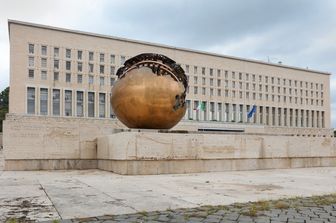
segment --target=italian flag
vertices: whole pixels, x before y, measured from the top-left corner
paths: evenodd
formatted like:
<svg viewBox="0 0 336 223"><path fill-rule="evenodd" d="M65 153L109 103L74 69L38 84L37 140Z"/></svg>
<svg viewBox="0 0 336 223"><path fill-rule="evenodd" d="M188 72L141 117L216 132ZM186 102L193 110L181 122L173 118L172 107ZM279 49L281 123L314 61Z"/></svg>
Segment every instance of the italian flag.
<svg viewBox="0 0 336 223"><path fill-rule="evenodd" d="M203 101L201 104L200 102L195 110L198 111L205 111L205 104Z"/></svg>

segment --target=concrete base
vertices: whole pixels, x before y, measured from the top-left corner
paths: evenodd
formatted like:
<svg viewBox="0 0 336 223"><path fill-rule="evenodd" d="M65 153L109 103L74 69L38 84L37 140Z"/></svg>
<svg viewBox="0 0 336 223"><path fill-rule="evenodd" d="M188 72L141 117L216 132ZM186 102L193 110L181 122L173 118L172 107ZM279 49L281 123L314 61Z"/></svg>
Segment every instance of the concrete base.
<svg viewBox="0 0 336 223"><path fill-rule="evenodd" d="M97 160L64 160L66 159L58 160L49 160L34 159L30 160L6 160L4 170L59 170L74 169L78 170L89 169L96 169L97 167Z"/></svg>
<svg viewBox="0 0 336 223"><path fill-rule="evenodd" d="M191 133L187 134L169 133L147 132L122 132L98 138L97 143L97 150L98 168L121 174L135 175L136 174L157 174L180 173L210 172L240 170L250 170L280 168L290 168L330 166L336 166L336 151L333 138L318 137L254 135L248 134L209 134Z"/></svg>

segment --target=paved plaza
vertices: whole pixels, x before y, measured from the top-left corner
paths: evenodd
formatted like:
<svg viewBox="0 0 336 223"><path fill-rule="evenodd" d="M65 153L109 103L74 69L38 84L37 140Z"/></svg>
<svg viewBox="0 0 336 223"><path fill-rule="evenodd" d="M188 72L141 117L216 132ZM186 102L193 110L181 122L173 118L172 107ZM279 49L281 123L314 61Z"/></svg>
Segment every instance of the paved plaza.
<svg viewBox="0 0 336 223"><path fill-rule="evenodd" d="M98 170L68 171L0 171L0 222L10 219L18 219L22 221L51 221L57 219L63 220L88 218L92 221L102 222L98 218L111 219L111 215L117 215L115 221L119 218L130 219L129 221L147 221L151 220L184 221L194 220L212 222L219 222L225 219L226 214L239 215L237 219L233 218L232 221L243 220L248 222L252 215L245 212L250 212L250 208L236 204L264 200L273 200L285 198L292 198L298 196L306 197L316 195L333 194L336 190L336 168L307 168L305 169L292 169L224 172L191 174L126 176ZM304 218L308 214L310 219L323 217L324 220L332 221L336 208L332 202L312 204L314 215L310 215L310 209L299 203L282 210L275 210L279 207L270 205L267 214L281 216L285 213L298 213ZM220 208L224 205L234 205L235 209L224 207ZM154 215L153 219L147 218ZM303 209L295 209L303 206Z"/></svg>

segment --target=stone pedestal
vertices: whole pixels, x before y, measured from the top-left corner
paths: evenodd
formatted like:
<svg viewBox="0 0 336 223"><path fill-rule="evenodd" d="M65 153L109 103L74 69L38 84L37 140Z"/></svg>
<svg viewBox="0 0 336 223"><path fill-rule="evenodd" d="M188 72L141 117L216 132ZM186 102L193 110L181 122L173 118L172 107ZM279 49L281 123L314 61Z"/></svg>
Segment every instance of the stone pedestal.
<svg viewBox="0 0 336 223"><path fill-rule="evenodd" d="M279 168L291 168L325 166L336 166L336 152L332 138L320 137L311 138L307 137L268 135L236 134L192 133L162 133L150 131L142 131L138 132L121 132L97 138L97 150L98 168L121 174L153 174L186 173L240 170L249 170Z"/></svg>

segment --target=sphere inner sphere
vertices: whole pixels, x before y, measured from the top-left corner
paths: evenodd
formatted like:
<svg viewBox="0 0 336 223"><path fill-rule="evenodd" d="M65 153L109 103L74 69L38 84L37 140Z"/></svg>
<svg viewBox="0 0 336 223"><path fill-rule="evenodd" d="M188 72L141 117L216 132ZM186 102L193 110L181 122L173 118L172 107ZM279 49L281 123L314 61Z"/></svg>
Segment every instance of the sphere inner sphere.
<svg viewBox="0 0 336 223"><path fill-rule="evenodd" d="M117 73L119 79L115 83L112 88L112 92L111 101L114 112L118 119L129 128L162 129L169 129L178 123L185 114L186 110L185 97L187 83L184 72L180 66L170 59L162 55L156 54L141 54L132 58L125 62L125 66L120 68Z"/></svg>

